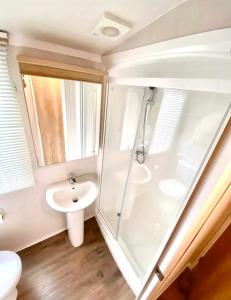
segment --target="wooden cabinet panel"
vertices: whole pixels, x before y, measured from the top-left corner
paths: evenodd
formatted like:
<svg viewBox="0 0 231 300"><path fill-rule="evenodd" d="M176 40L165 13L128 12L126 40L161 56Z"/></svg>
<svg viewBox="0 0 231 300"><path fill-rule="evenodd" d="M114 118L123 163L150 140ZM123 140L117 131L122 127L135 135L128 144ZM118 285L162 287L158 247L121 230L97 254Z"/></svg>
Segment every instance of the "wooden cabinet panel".
<svg viewBox="0 0 231 300"><path fill-rule="evenodd" d="M157 300L231 300L231 224L217 241L192 271L186 269L176 280Z"/></svg>
<svg viewBox="0 0 231 300"><path fill-rule="evenodd" d="M31 76L33 86L34 96L38 120L43 148L44 157L45 165L49 165L55 163L61 163L65 161L64 131L63 124L62 104L61 91L61 81L58 79L43 77Z"/></svg>

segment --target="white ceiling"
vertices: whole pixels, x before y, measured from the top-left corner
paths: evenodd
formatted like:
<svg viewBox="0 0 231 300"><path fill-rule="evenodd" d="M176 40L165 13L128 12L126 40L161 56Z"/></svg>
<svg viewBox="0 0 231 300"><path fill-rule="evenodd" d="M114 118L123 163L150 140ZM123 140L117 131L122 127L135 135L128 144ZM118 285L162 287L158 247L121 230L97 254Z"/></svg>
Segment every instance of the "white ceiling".
<svg viewBox="0 0 231 300"><path fill-rule="evenodd" d="M152 21L184 1L185 0L39 0L0 0L0 29L6 30L10 33L25 35L27 37L64 46L78 49L100 54L104 54L114 48L125 39L144 27ZM112 41L105 38L94 36L91 32L102 16L104 12L108 12L132 24L132 29L126 36L121 39L116 41Z"/></svg>

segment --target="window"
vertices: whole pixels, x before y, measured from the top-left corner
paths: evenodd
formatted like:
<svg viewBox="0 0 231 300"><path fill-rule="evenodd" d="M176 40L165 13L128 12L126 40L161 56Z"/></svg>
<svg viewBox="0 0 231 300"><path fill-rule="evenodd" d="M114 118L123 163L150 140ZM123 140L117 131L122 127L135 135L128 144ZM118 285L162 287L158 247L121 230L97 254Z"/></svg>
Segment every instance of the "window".
<svg viewBox="0 0 231 300"><path fill-rule="evenodd" d="M30 155L26 137L23 125L19 102L16 95L16 89L13 85L10 79L8 68L7 37L6 33L0 32L0 194L3 194L32 186L34 183L33 173Z"/></svg>

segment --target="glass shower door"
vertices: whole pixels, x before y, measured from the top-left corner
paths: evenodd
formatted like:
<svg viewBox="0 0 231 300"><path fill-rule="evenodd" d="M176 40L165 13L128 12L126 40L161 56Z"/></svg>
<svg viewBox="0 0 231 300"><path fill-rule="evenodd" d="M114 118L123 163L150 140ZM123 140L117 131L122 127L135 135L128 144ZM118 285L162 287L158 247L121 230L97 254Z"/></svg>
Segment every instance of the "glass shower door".
<svg viewBox="0 0 231 300"><path fill-rule="evenodd" d="M147 89L145 95L145 101L143 105L143 115L140 122L137 138L125 194L119 227L117 234L118 241L124 253L138 275L142 281L162 251L188 199L188 196L197 176L221 125L230 103L230 95L204 92L157 88L152 91Z"/></svg>
<svg viewBox="0 0 231 300"><path fill-rule="evenodd" d="M101 188L99 208L103 217L115 237L117 231L123 199L132 152L135 140L144 93L144 87L131 87L115 85L110 85L107 105L106 128L104 145L103 166L101 181Z"/></svg>

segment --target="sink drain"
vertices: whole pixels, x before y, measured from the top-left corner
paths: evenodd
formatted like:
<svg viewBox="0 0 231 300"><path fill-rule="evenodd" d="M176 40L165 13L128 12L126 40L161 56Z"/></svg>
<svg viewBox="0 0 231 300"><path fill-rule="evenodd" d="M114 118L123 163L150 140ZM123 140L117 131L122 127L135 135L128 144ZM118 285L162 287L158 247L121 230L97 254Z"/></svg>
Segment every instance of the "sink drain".
<svg viewBox="0 0 231 300"><path fill-rule="evenodd" d="M77 198L76 198L71 201L75 203L79 201L79 199Z"/></svg>

